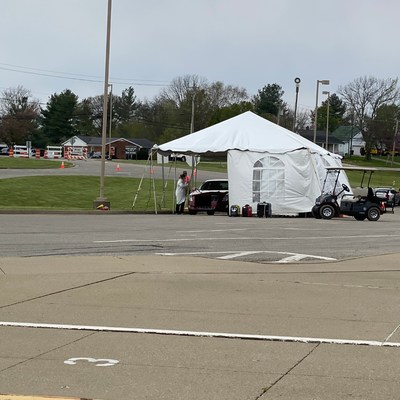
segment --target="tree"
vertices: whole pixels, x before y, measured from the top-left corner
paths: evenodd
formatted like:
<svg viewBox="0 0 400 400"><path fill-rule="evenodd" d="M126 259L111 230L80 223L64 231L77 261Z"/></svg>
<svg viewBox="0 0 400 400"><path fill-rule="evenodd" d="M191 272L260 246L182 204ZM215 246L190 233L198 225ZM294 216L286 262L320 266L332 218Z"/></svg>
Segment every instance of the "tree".
<svg viewBox="0 0 400 400"><path fill-rule="evenodd" d="M367 158L370 158L371 150L375 145L376 137L373 130L368 129L368 125L369 121L374 120L377 114L377 110L382 106L386 104L391 104L395 102L399 99L399 91L397 87L398 79L378 79L374 77L368 77L364 76L356 79L344 87L340 87L338 93L342 96L343 100L346 104L348 112L354 116L354 124L359 127L365 142L365 149Z"/></svg>
<svg viewBox="0 0 400 400"><path fill-rule="evenodd" d="M103 105L103 95L96 95L98 96L90 97L84 99L85 104L85 108L87 109L91 116L92 117L90 117L96 130L98 136L101 136L102 128ZM109 118L107 118L108 122Z"/></svg>
<svg viewBox="0 0 400 400"><path fill-rule="evenodd" d="M37 99L28 100L31 96L30 91L20 86L4 90L1 95L0 106L0 114L1 118L0 123L0 140L10 146L14 144L25 144L26 141L30 140L35 142L37 130L37 118L39 114L39 104Z"/></svg>
<svg viewBox="0 0 400 400"><path fill-rule="evenodd" d="M75 115L76 119L76 124L75 128L76 128L78 134L85 136L99 136L99 130L96 124L96 120L93 115L90 101L87 99L83 99L77 106Z"/></svg>
<svg viewBox="0 0 400 400"><path fill-rule="evenodd" d="M393 146L393 142L396 140L395 135L396 126L398 118L400 114L399 106L393 104L389 105L385 104L377 109L376 116L374 119L369 122L368 127L369 133L375 137L377 147L382 150L392 150Z"/></svg>
<svg viewBox="0 0 400 400"><path fill-rule="evenodd" d="M205 128L209 125L216 112L222 108L231 106L248 100L248 96L245 89L229 85L225 85L219 81L209 84L206 80L195 75L187 75L174 79L169 87L162 92L161 99L171 102L175 107L169 109L185 118L179 118L183 123L184 119L189 125L193 117L195 131Z"/></svg>
<svg viewBox="0 0 400 400"><path fill-rule="evenodd" d="M246 101L242 101L242 102L223 107L216 110L212 116L210 120L210 125L212 125L223 121L238 115L247 111L254 111L254 106L252 102Z"/></svg>
<svg viewBox="0 0 400 400"><path fill-rule="evenodd" d="M132 86L122 91L122 95L119 97L113 98L112 109L113 116L121 123L128 123L133 121L138 105L136 101L136 97L134 94L134 90Z"/></svg>
<svg viewBox="0 0 400 400"><path fill-rule="evenodd" d="M275 84L269 84L258 91L258 94L253 97L253 100L255 111L258 115L263 116L268 119L272 121L277 122L278 117L280 112L287 108L285 104L282 99L284 92L279 84L273 83Z"/></svg>
<svg viewBox="0 0 400 400"><path fill-rule="evenodd" d="M41 117L42 133L47 140L48 144L53 145L58 145L63 141L77 133L76 124L77 126L77 115L78 97L73 92L67 89L59 94L53 94L47 104L47 109L41 109L42 119Z"/></svg>
<svg viewBox="0 0 400 400"><path fill-rule="evenodd" d="M335 131L339 126L343 124L344 120L344 116L346 111L346 104L334 93L329 96L329 124L328 131L331 132ZM326 99L318 109L317 120L317 130L326 130L327 121L327 117L328 99Z"/></svg>

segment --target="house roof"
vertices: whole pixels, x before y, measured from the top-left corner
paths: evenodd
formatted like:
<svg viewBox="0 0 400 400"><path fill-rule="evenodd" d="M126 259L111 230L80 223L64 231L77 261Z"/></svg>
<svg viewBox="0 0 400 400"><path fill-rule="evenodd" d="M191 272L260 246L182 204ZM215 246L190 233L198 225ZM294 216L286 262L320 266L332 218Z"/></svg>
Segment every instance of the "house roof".
<svg viewBox="0 0 400 400"><path fill-rule="evenodd" d="M120 141L124 141L133 145L140 147L140 148L151 149L153 145L154 144L147 139L138 139L116 138L112 138L111 143L119 142ZM102 144L102 137L98 136L92 137L94 136L77 136L80 140L84 141L87 145L94 146L101 146ZM107 136L106 140L106 144L109 144L110 142L109 138Z"/></svg>
<svg viewBox="0 0 400 400"><path fill-rule="evenodd" d="M315 131L307 129L309 130L300 130L299 129L298 134L307 139L311 141L315 140L314 139L314 132ZM326 131L316 131L316 143L326 143ZM333 133L329 133L328 138L328 143L331 144L342 144L343 142L342 140L336 137Z"/></svg>
<svg viewBox="0 0 400 400"><path fill-rule="evenodd" d="M344 142L348 142L351 138L352 137L356 136L360 131L358 127L348 125L346 126L339 126L336 130L332 132L332 135L336 137Z"/></svg>

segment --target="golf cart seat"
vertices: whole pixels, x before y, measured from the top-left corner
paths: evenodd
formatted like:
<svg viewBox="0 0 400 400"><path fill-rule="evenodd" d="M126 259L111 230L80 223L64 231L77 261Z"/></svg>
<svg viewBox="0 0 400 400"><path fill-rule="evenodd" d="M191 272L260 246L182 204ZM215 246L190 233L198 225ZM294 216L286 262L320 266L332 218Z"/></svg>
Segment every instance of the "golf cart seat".
<svg viewBox="0 0 400 400"><path fill-rule="evenodd" d="M347 202L356 202L365 201L368 197L368 189L364 187L364 188L357 187L359 188L353 188L353 193L345 194L342 199L346 201Z"/></svg>
<svg viewBox="0 0 400 400"><path fill-rule="evenodd" d="M356 197L360 198L363 197L367 197L369 193L369 192L368 188L364 187L358 187L353 189L353 196Z"/></svg>

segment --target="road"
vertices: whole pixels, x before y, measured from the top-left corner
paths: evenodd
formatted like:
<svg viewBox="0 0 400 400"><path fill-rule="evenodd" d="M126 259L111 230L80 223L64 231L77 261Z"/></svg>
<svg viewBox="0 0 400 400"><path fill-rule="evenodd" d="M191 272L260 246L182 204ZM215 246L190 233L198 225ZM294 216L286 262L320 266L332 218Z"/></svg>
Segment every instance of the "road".
<svg viewBox="0 0 400 400"><path fill-rule="evenodd" d="M42 169L0 169L0 179L20 177L23 176L50 176L77 175L100 176L101 161L97 159L88 159L87 161L79 160L74 161L74 166L70 168ZM151 174L157 179L161 179L163 175L162 166L155 163L151 166L150 163L145 165L123 162L120 163L115 160L111 161L106 161L105 166L105 176L140 178L143 176L148 178ZM164 177L167 179L175 179L184 169L191 173L191 169L186 163L179 162L164 165ZM208 171L202 171L200 162L197 174L197 179L201 182L206 179L219 178L226 178L228 174ZM61 166L62 160L53 160L57 165Z"/></svg>
<svg viewBox="0 0 400 400"><path fill-rule="evenodd" d="M377 222L359 222L347 217L328 221L297 218L231 218L224 215L124 215L101 213L95 215L1 215L0 242L0 393L35 396L30 399L42 399L46 396L110 400L125 399L266 400L353 399L398 400L400 367L399 266L398 242L400 217L396 214L386 214ZM0 400L14 398L0 395Z"/></svg>
<svg viewBox="0 0 400 400"><path fill-rule="evenodd" d="M147 215L104 212L83 214L1 214L0 222L0 400L17 400L9 394L33 396L29 400L37 400L55 396L62 398L112 400L128 399L205 400L335 400L340 399L397 400L400 387L399 251L400 215L397 211L393 214L384 214L378 222L356 221L352 218L340 218L327 221L308 218L235 218L224 215ZM45 174L97 174L98 162L92 160L73 169L40 171ZM141 176L145 167L122 165L118 174L110 162L107 174ZM39 171L7 171L11 174L35 174Z"/></svg>
<svg viewBox="0 0 400 400"><path fill-rule="evenodd" d="M47 215L37 214L1 214L0 243L0 255L8 257L20 256L27 257L47 255L130 255L153 254L190 255L214 258L218 257L258 262L280 261L292 257L294 261L342 260L351 258L398 253L400 214L385 213L378 222L356 221L351 217L328 220L318 220L311 218L242 218L228 217L222 213L213 217L204 214L192 215L170 215L110 214L105 212L98 215L76 214Z"/></svg>

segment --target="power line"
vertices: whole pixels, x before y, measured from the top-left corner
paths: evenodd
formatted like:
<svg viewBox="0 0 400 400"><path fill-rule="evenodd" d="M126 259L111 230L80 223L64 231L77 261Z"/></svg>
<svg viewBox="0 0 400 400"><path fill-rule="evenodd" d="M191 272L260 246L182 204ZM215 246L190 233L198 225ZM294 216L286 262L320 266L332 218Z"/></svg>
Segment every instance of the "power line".
<svg viewBox="0 0 400 400"><path fill-rule="evenodd" d="M51 77L54 78L81 81L97 83L102 83L105 81L101 77L97 76L55 71L32 68L20 66L11 64L0 63L0 70L15 72L39 76ZM110 79L116 84L123 85L150 86L160 87L161 86L169 86L169 83L166 81L148 80L141 80L125 78L115 78L111 77Z"/></svg>

